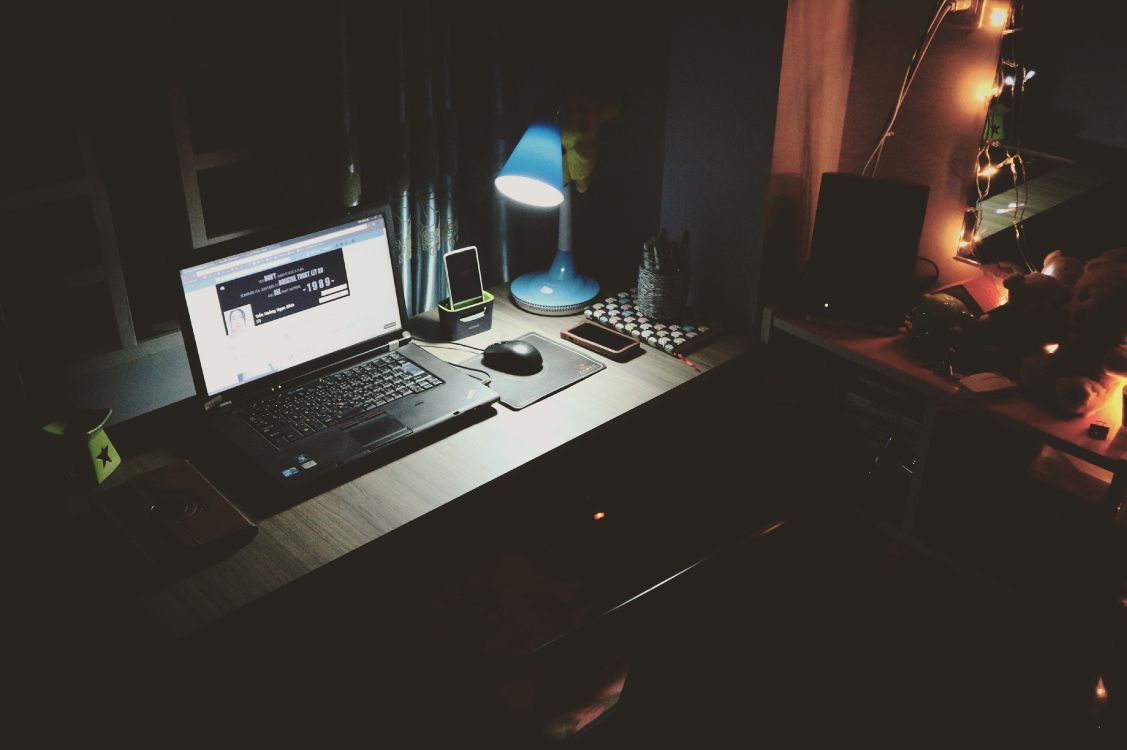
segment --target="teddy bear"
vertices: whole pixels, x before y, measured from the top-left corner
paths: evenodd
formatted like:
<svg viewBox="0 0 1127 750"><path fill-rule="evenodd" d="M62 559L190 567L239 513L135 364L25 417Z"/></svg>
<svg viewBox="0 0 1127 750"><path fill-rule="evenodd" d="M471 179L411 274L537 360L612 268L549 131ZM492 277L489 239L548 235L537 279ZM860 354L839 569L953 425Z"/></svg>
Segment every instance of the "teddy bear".
<svg viewBox="0 0 1127 750"><path fill-rule="evenodd" d="M1069 307L1071 299L1071 287L1055 275L1043 273L1013 274L1003 282L1008 294L1008 303L982 316L975 330L978 344L977 358L981 369L1015 374L1024 358L1044 351L1044 346L1063 340L1069 327Z"/></svg>
<svg viewBox="0 0 1127 750"><path fill-rule="evenodd" d="M1041 273L1007 279L1006 284L1011 293L1010 301L991 316L1009 320L1020 319L1031 325L1013 341L1020 349L1017 370L1019 383L1027 394L1067 415L1084 415L1102 406L1127 377L1127 247L1111 250L1083 264L1056 251L1047 256ZM1062 292L1067 294L1061 307Z"/></svg>

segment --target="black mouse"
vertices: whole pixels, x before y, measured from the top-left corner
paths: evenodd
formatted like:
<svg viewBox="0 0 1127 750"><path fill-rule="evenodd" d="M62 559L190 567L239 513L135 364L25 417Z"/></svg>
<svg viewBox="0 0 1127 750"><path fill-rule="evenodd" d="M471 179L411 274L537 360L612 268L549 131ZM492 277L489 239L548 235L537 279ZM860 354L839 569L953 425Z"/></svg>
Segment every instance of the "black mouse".
<svg viewBox="0 0 1127 750"><path fill-rule="evenodd" d="M540 371L544 362L541 353L533 345L521 340L510 340L496 343L488 346L483 353L482 364L489 368L505 373L517 375L530 375Z"/></svg>

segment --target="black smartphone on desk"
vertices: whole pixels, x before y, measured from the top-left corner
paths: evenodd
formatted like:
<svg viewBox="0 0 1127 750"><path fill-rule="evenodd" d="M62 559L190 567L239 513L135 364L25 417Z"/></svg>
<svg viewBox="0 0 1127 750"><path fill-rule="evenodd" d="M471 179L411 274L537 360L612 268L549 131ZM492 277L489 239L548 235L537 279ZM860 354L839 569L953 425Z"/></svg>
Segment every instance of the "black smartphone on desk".
<svg viewBox="0 0 1127 750"><path fill-rule="evenodd" d="M565 339L616 361L623 361L631 358L642 351L640 343L632 337L592 322L584 321L561 331L561 337Z"/></svg>

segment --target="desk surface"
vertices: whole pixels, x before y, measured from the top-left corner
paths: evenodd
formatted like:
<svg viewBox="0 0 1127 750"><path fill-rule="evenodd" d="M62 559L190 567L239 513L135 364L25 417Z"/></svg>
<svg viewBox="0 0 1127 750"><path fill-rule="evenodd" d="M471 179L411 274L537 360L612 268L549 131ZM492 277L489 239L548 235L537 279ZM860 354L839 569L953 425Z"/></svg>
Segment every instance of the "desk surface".
<svg viewBox="0 0 1127 750"><path fill-rule="evenodd" d="M992 398L973 402L976 407L1025 429L1051 445L1110 471L1123 469L1127 460L1127 430L1120 430L1123 419L1121 399L1113 397L1100 409L1085 417L1063 418L1012 392ZM776 315L770 323L774 328L830 351L848 360L878 371L894 380L934 395L960 399L957 382L937 374L909 356L902 335L882 336L804 321L797 317ZM1111 436L1105 440L1095 440L1087 436L1088 425L1098 420L1108 423Z"/></svg>
<svg viewBox="0 0 1127 750"><path fill-rule="evenodd" d="M680 360L650 350L626 364L606 361L607 369L517 413L497 404L495 415L394 460L340 486L259 521L259 532L253 541L224 560L186 576L137 593L112 593L102 586L64 530L71 516L90 512L84 501L49 502L16 515L0 532L5 554L25 595L62 644L72 643L72 661L81 667L97 668L151 650L209 624L337 559L689 381L700 375ZM463 341L478 347L533 331L558 340L559 330L582 317L536 317L513 307L505 290L497 290L492 330ZM703 373L736 357L752 346L749 337L726 334L692 355ZM149 452L126 456L124 466L112 478L115 482L178 458L157 444ZM437 338L435 320L425 316L412 322L411 329L420 337ZM466 360L472 351L431 348L436 355L455 362Z"/></svg>

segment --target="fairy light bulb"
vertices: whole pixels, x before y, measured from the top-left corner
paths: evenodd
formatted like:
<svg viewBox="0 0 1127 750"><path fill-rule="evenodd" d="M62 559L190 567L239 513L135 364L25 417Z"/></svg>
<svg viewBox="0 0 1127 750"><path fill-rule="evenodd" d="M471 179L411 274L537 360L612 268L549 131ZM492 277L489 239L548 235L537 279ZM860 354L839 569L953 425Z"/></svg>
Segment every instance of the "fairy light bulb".
<svg viewBox="0 0 1127 750"><path fill-rule="evenodd" d="M993 80L980 82L975 91L976 98L980 100L987 100L998 97L1002 93L1003 89L1002 85L997 83Z"/></svg>
<svg viewBox="0 0 1127 750"><path fill-rule="evenodd" d="M1094 700L1097 706L1102 706L1108 702L1108 692L1101 674L1098 678L1094 692Z"/></svg>
<svg viewBox="0 0 1127 750"><path fill-rule="evenodd" d="M981 167L978 172L979 177L989 178L997 174L999 170L998 166L989 163L988 165Z"/></svg>
<svg viewBox="0 0 1127 750"><path fill-rule="evenodd" d="M998 29L1003 29L1009 19L1009 12L1008 8L1002 5L996 5L989 10L988 17L988 24L991 28Z"/></svg>

